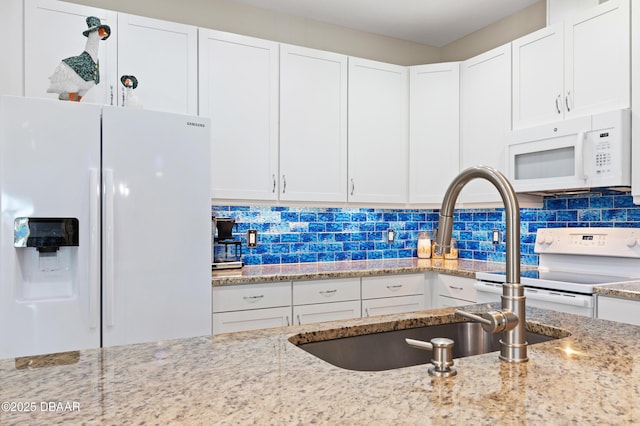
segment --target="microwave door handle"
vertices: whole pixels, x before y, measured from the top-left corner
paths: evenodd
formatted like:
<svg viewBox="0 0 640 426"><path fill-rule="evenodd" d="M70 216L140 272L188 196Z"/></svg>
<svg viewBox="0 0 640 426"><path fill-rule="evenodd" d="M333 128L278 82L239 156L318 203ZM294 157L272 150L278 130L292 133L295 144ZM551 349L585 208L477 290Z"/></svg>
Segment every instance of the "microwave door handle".
<svg viewBox="0 0 640 426"><path fill-rule="evenodd" d="M577 136L576 149L576 178L583 180L587 180L587 175L585 169L584 153L585 151L585 132L578 132Z"/></svg>

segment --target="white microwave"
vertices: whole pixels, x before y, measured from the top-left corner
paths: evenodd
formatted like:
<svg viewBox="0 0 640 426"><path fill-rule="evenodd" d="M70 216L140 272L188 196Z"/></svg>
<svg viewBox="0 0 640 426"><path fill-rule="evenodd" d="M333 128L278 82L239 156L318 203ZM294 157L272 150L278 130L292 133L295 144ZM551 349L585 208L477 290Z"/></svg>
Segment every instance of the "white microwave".
<svg viewBox="0 0 640 426"><path fill-rule="evenodd" d="M507 150L507 175L516 192L557 192L596 187L630 187L631 169L631 142L630 109L622 109L588 116L580 117L546 125L510 132Z"/></svg>

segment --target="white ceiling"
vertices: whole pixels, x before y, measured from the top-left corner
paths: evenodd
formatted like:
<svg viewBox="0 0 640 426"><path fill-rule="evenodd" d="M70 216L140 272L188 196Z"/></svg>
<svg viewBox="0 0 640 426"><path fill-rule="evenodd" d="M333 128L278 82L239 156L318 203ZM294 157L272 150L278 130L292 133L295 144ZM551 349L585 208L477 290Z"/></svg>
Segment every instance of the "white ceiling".
<svg viewBox="0 0 640 426"><path fill-rule="evenodd" d="M438 47L442 47L447 44L510 15L535 3L540 0L231 0L239 3L354 29Z"/></svg>

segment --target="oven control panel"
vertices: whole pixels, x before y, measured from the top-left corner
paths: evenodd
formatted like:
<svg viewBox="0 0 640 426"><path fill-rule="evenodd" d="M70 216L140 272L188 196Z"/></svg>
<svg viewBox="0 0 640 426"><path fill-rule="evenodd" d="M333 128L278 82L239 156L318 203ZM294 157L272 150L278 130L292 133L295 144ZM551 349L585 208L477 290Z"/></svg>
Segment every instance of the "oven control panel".
<svg viewBox="0 0 640 426"><path fill-rule="evenodd" d="M628 228L547 228L538 230L536 235L535 252L541 254L547 253L552 254L572 254L640 258L640 229Z"/></svg>

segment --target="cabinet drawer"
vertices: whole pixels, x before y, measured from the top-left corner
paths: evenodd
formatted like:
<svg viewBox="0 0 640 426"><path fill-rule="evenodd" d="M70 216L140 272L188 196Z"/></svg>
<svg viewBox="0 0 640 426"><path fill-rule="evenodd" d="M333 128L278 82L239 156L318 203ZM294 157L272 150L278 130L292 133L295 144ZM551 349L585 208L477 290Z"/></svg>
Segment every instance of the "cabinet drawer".
<svg viewBox="0 0 640 426"><path fill-rule="evenodd" d="M363 316L368 317L378 315L385 315L418 311L425 309L425 299L424 295L414 295L410 296L405 296L386 298L363 300L362 305Z"/></svg>
<svg viewBox="0 0 640 426"><path fill-rule="evenodd" d="M335 302L353 300L360 300L360 278L346 278L344 279L339 279L317 280L293 282L293 305L301 305L330 302Z"/></svg>
<svg viewBox="0 0 640 426"><path fill-rule="evenodd" d="M305 324L326 321L332 321L349 319L361 317L361 303L359 299L353 301L349 301L296 306L293 307L293 316L295 324Z"/></svg>
<svg viewBox="0 0 640 426"><path fill-rule="evenodd" d="M460 299L474 303L476 299L476 291L473 286L475 282L474 279L442 274L439 274L437 278L437 294L440 295Z"/></svg>
<svg viewBox="0 0 640 426"><path fill-rule="evenodd" d="M395 275L367 277L362 277L362 299L368 299L390 297L399 296L424 294L425 282L425 278L423 274L414 274L410 275Z"/></svg>
<svg viewBox="0 0 640 426"><path fill-rule="evenodd" d="M456 307L474 304L475 302L439 295L436 300L436 308Z"/></svg>
<svg viewBox="0 0 640 426"><path fill-rule="evenodd" d="M240 311L216 313L212 314L212 333L216 334L276 327L287 326L291 324L291 307L274 308Z"/></svg>
<svg viewBox="0 0 640 426"><path fill-rule="evenodd" d="M231 286L212 287L212 302L213 312L224 312L287 306L291 306L291 282L286 282L272 283L265 283Z"/></svg>

